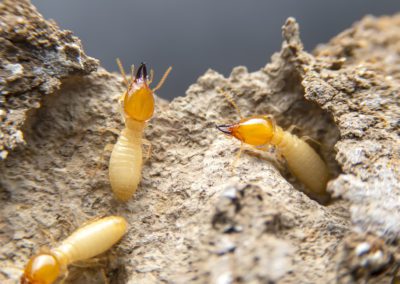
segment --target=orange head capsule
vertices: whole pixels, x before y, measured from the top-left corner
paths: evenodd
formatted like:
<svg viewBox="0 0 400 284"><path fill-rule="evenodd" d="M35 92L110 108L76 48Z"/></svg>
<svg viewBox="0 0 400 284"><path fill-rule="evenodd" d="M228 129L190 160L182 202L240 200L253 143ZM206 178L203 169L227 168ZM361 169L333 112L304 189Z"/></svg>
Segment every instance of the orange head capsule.
<svg viewBox="0 0 400 284"><path fill-rule="evenodd" d="M123 105L125 114L130 118L139 121L145 121L151 118L153 114L154 110L154 101L153 92L148 85L149 80L147 75L147 71L145 63L142 63L138 69L136 75L125 94L124 99Z"/></svg>
<svg viewBox="0 0 400 284"><path fill-rule="evenodd" d="M24 273L21 278L21 284L49 284L54 283L60 274L61 268L59 263L55 256L48 254L44 254L40 254L32 257L25 268Z"/></svg>
<svg viewBox="0 0 400 284"><path fill-rule="evenodd" d="M232 136L244 143L249 144L255 146L259 146L264 145L269 143L273 137L275 130L275 124L271 118L267 116L254 116L256 117L245 118L240 120L239 123L234 124L230 124L218 125L217 128L224 133Z"/></svg>
<svg viewBox="0 0 400 284"><path fill-rule="evenodd" d="M144 122L148 120L152 117L154 110L154 100L153 93L161 87L172 69L170 66L165 73L156 87L152 89L148 86L152 83L153 77L153 70L151 70L149 79L146 66L143 62L138 69L136 76L133 76L133 65L132 68L132 78L130 82L127 79L121 62L117 59L118 64L128 89L123 96L123 110L125 115L129 118L140 122Z"/></svg>

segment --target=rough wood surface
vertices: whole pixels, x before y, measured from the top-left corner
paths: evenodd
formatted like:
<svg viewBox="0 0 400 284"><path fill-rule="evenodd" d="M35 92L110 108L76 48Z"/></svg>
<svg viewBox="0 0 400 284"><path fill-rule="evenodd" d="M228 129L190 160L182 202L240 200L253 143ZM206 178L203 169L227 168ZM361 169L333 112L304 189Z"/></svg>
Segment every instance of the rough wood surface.
<svg viewBox="0 0 400 284"><path fill-rule="evenodd" d="M60 80L74 74L87 74L96 69L98 65L98 61L85 55L82 49L79 39L73 36L71 32L59 30L58 26L53 22L46 21L27 0L5 0L0 3L0 90L1 94L0 101L0 160L5 159L9 151L25 142L21 128L26 119L29 111L40 107L41 102L44 96L54 93L60 86Z"/></svg>
<svg viewBox="0 0 400 284"><path fill-rule="evenodd" d="M399 162L399 86L400 16L376 18L367 17L310 54L303 50L297 23L291 18L284 24L282 50L261 70L251 73L244 67L235 67L228 79L210 69L181 96L168 103L157 99L157 109L144 134L153 144L152 156L143 166L143 178L135 197L127 203L119 203L113 199L107 173L108 153L100 170L95 170L106 144L115 142L116 136L110 129L122 129L117 100L124 88L121 78L102 69L87 74L96 67L95 61L85 56L77 39L42 19L28 2L20 0L0 3L1 39L18 48L25 56L12 58L3 50L0 57L2 90L1 97L1 146L9 153L0 164L0 280L3 284L16 282L27 259L39 249L64 238L85 220L116 213L126 217L130 225L129 232L120 244L100 259L72 268L67 283L102 283L106 276L111 283L362 283L391 283L399 260L400 187ZM297 135L314 137L320 144L310 142L329 164L333 177L327 188L334 198L321 204L289 174L282 158L274 151L262 152L246 149L233 173L230 166L239 147L237 141L225 137L214 128L215 124L239 119L232 106L215 90L219 87L229 89L244 115L272 114L281 127L298 126ZM55 51L70 44L76 44L80 55L79 64ZM41 70L43 76L32 75L32 71L15 74L6 64L19 65L18 70ZM19 131L26 143L11 143L10 137ZM22 19L19 29L11 29L12 19ZM48 64L49 53L57 64ZM20 30L20 37L12 37L16 30ZM18 46L22 34L24 42Z"/></svg>

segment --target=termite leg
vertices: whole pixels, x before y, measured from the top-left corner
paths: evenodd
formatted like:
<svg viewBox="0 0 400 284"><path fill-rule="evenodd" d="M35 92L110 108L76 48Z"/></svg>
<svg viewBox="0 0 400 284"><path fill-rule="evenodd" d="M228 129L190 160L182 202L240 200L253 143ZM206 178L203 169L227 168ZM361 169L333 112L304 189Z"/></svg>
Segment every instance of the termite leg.
<svg viewBox="0 0 400 284"><path fill-rule="evenodd" d="M118 100L119 106L119 111L122 118L122 120L125 124L125 117L124 106L124 102L126 94L126 92L124 92L123 95L122 94Z"/></svg>
<svg viewBox="0 0 400 284"><path fill-rule="evenodd" d="M64 284L67 278L68 278L69 273L68 269L64 274L61 280L60 279L60 284Z"/></svg>
<svg viewBox="0 0 400 284"><path fill-rule="evenodd" d="M278 160L285 160L285 158L279 150L279 148L276 152L276 156Z"/></svg>
<svg viewBox="0 0 400 284"><path fill-rule="evenodd" d="M301 140L306 141L304 142L310 141L318 145L318 146L322 146L320 145L322 144L313 138L309 136L303 136L302 135Z"/></svg>
<svg viewBox="0 0 400 284"><path fill-rule="evenodd" d="M50 242L52 246L56 244L56 242L53 236L47 229L41 228L40 229L40 230L45 237L50 240Z"/></svg>
<svg viewBox="0 0 400 284"><path fill-rule="evenodd" d="M121 131L115 128L106 127L104 128L99 128L96 130L102 134L107 133L105 132L110 132L115 135L118 136L119 136Z"/></svg>
<svg viewBox="0 0 400 284"><path fill-rule="evenodd" d="M308 143L308 144L312 144L311 143L317 146L316 148L319 149L325 150L329 150L329 147L325 144L320 142L309 136L302 136L301 139L302 140Z"/></svg>
<svg viewBox="0 0 400 284"><path fill-rule="evenodd" d="M92 178L95 177L98 171L100 171L101 168L104 163L105 159L105 153L107 152L111 152L113 150L114 144L109 143L107 144L106 144L101 154L99 159L96 164L97 164L95 169L93 173L89 176Z"/></svg>
<svg viewBox="0 0 400 284"><path fill-rule="evenodd" d="M236 167L236 165L241 156L243 150L244 144L242 143L241 142L240 147L236 155L235 159L232 163L230 169L231 167L231 172L233 172L233 174Z"/></svg>
<svg viewBox="0 0 400 284"><path fill-rule="evenodd" d="M106 145L103 150L103 154L106 152L111 152L113 150L114 144L109 143L107 144Z"/></svg>
<svg viewBox="0 0 400 284"><path fill-rule="evenodd" d="M142 144L147 147L147 150L144 156L146 162L151 156L152 146L152 145L150 141L146 139L142 139Z"/></svg>
<svg viewBox="0 0 400 284"><path fill-rule="evenodd" d="M119 97L118 102L121 108L122 108L125 97L125 93L124 93Z"/></svg>
<svg viewBox="0 0 400 284"><path fill-rule="evenodd" d="M71 266L79 268L89 268L100 267L102 266L101 262L105 262L106 256L98 256L89 259L83 260L70 264Z"/></svg>
<svg viewBox="0 0 400 284"><path fill-rule="evenodd" d="M301 129L299 126L293 124L289 126L286 131L290 133L291 133L296 129L302 130Z"/></svg>
<svg viewBox="0 0 400 284"><path fill-rule="evenodd" d="M268 151L275 146L271 145L262 145L260 146L254 146L255 149L263 151Z"/></svg>
<svg viewBox="0 0 400 284"><path fill-rule="evenodd" d="M315 145L316 145L320 148L323 148L323 145L321 144L322 143L309 136L302 136L300 139L309 144L310 144L310 142Z"/></svg>

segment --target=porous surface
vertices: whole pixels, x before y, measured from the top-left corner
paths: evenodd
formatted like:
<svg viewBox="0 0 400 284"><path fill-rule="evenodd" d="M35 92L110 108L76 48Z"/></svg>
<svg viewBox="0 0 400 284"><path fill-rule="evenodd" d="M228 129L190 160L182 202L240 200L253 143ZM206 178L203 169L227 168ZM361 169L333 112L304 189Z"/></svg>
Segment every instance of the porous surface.
<svg viewBox="0 0 400 284"><path fill-rule="evenodd" d="M283 28L284 41L280 52L275 54L265 68L250 74L245 67L235 67L228 79L210 69L188 89L187 93L169 103L158 100L154 118L149 123L144 135L153 145L152 156L144 163L142 181L134 197L128 203L119 203L112 197L107 170L109 152L101 159L105 145L116 141L115 129L123 128L117 101L124 89L121 78L102 69L87 75L65 73L59 87L43 98L40 107L24 117L22 131L27 145L13 149L0 165L0 263L0 282L12 283L18 278L27 259L43 246L53 246L55 241L61 240L86 220L100 216L118 214L127 218L130 228L124 239L113 249L98 260L71 267L67 283L102 283L106 278L112 283L358 283L390 283L400 258L396 245L399 239L399 178L398 167L399 141L399 84L398 55L400 16L377 18L366 18L325 45L318 47L313 55L303 51L297 23L290 18ZM285 128L296 124L295 134L309 136L319 142L310 142L328 163L333 177L327 190L334 198L323 200L309 192L288 172L285 162L274 149L264 152L247 148L231 171L239 143L222 135L215 127L216 123L234 122L239 118L233 107L217 91L217 87L229 90L244 115L272 114L279 125ZM36 92L28 89L24 94L35 96ZM37 61L37 67L42 67L43 61Z"/></svg>
<svg viewBox="0 0 400 284"><path fill-rule="evenodd" d="M73 74L87 74L96 69L98 65L98 61L85 55L82 49L80 40L72 35L70 31L60 30L54 22L45 21L28 0L5 0L0 2L0 139L0 160L4 159L9 151L25 142L21 128L27 116L27 112L39 107L44 96L52 94L60 87L60 80Z"/></svg>

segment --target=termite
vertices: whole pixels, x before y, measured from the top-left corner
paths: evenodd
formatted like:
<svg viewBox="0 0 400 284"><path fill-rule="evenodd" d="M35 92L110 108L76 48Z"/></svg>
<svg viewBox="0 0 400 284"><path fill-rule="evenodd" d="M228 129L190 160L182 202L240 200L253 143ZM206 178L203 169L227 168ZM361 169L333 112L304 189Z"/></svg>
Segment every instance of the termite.
<svg viewBox="0 0 400 284"><path fill-rule="evenodd" d="M106 251L121 239L127 230L127 222L123 217L115 216L110 216L101 219L95 220L79 228L74 232L58 246L46 252L39 253L31 258L25 268L21 280L21 284L49 284L53 283L61 276L66 277L68 271L67 266L75 262L89 259Z"/></svg>
<svg viewBox="0 0 400 284"><path fill-rule="evenodd" d="M154 100L153 93L161 87L166 79L172 68L169 67L156 87L151 90L149 86L153 79L153 72L151 69L150 78L148 76L146 66L143 62L137 70L136 76L134 76L134 67L132 66L131 80L128 81L121 63L117 58L117 62L127 88L119 100L125 126L112 150L109 165L109 176L112 189L115 197L122 201L127 201L136 191L141 178L142 160L142 151L143 133L147 121L153 116L154 108Z"/></svg>
<svg viewBox="0 0 400 284"><path fill-rule="evenodd" d="M259 115L243 118L238 107L228 95L221 90L217 90L224 95L227 99L234 107L237 111L240 117L240 121L233 124L224 124L216 126L218 130L241 141L241 147L238 154L240 155L243 143L253 146L259 149L268 149L269 146L275 146L281 155L286 159L289 169L295 177L307 187L312 192L318 195L325 195L327 183L330 175L326 164L311 146L301 139L288 131L285 131L277 125L272 117L267 115Z"/></svg>

